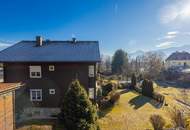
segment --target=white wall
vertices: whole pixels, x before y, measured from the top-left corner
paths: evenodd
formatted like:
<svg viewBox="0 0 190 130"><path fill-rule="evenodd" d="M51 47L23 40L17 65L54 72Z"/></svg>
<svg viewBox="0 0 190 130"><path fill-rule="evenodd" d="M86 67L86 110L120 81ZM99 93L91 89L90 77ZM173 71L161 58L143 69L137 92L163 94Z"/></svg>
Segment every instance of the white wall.
<svg viewBox="0 0 190 130"><path fill-rule="evenodd" d="M166 61L166 68L174 67L183 66L184 66L184 64L185 62L187 66L190 66L190 60L169 60L171 61Z"/></svg>

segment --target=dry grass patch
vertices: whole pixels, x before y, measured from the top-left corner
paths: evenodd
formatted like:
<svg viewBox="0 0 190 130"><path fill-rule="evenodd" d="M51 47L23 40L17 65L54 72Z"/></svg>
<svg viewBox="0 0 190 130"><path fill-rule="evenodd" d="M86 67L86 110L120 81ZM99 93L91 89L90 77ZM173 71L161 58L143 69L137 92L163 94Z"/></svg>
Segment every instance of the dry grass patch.
<svg viewBox="0 0 190 130"><path fill-rule="evenodd" d="M31 120L29 121L28 121L21 123L18 125L16 130L64 130L63 127L64 129L63 125L62 125L56 120Z"/></svg>
<svg viewBox="0 0 190 130"><path fill-rule="evenodd" d="M104 112L108 114L100 119L99 118L99 122L101 130L135 130L152 129L152 126L149 120L149 119L151 115L159 113L166 121L166 124L170 124L169 116L167 111L169 108L169 106L162 106L155 101L147 97L141 95L135 92L131 92L131 91L121 95L120 99L117 105L107 111Z"/></svg>

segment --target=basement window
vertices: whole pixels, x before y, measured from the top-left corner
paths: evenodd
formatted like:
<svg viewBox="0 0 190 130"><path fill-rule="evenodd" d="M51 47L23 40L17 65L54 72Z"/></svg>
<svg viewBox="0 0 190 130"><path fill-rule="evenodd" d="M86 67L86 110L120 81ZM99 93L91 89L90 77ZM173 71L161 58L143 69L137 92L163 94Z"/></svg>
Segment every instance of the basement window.
<svg viewBox="0 0 190 130"><path fill-rule="evenodd" d="M42 101L42 89L30 89L30 100L33 101Z"/></svg>
<svg viewBox="0 0 190 130"><path fill-rule="evenodd" d="M49 71L54 71L55 70L55 66L53 65L49 65Z"/></svg>
<svg viewBox="0 0 190 130"><path fill-rule="evenodd" d="M41 78L41 66L31 66L29 67L30 73L30 78Z"/></svg>
<svg viewBox="0 0 190 130"><path fill-rule="evenodd" d="M55 89L49 89L49 94L54 95L55 93Z"/></svg>

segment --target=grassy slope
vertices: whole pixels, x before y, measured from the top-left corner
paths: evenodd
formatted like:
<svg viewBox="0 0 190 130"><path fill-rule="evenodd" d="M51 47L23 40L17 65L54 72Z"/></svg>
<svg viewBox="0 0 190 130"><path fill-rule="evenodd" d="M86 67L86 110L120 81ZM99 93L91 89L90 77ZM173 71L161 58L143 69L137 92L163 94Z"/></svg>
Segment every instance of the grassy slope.
<svg viewBox="0 0 190 130"><path fill-rule="evenodd" d="M155 114L159 114L165 118L167 122L167 124L170 124L169 116L168 114L168 110L173 107L176 103L171 96L167 96L166 99L166 100L169 105L167 106L161 106L154 101L149 98L146 97L138 94L139 93L133 92L128 92L126 93L121 95L120 101L119 102L116 106L111 109L104 111L104 114L107 113L107 115L103 117L99 120L100 128L101 126L102 130L127 130L125 129L132 130L140 130L147 129L147 128L151 129L152 127L149 121L149 119L150 115ZM164 93L164 90L161 92Z"/></svg>

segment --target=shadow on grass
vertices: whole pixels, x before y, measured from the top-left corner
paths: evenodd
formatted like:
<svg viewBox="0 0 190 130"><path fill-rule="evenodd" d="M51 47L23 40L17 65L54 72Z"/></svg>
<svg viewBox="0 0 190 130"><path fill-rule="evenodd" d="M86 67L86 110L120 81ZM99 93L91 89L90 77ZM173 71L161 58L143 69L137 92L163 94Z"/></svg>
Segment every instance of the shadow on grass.
<svg viewBox="0 0 190 130"><path fill-rule="evenodd" d="M175 81L171 82L173 81L168 82L170 81L155 81L156 84L165 88L170 87L179 88L183 88L190 89L190 83L179 81L173 82Z"/></svg>
<svg viewBox="0 0 190 130"><path fill-rule="evenodd" d="M132 106L134 106L134 109L138 109L142 107L146 104L148 103L152 105L154 107L158 109L162 107L162 104L148 97L141 95L139 95L135 97L129 101L129 104Z"/></svg>
<svg viewBox="0 0 190 130"><path fill-rule="evenodd" d="M104 109L100 109L98 113L99 118L103 118L104 117L110 112L111 112L115 105L110 105L110 107Z"/></svg>

